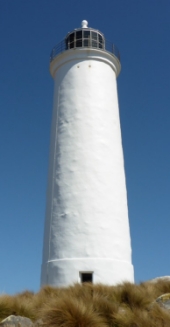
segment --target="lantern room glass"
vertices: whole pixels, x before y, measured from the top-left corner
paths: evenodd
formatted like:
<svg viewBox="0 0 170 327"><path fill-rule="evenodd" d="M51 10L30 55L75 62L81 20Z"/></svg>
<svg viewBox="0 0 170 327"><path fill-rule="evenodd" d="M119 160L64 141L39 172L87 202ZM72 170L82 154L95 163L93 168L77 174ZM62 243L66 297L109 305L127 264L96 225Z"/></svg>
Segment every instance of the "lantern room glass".
<svg viewBox="0 0 170 327"><path fill-rule="evenodd" d="M67 36L65 40L66 44L66 48L68 51L68 49L84 47L89 47L103 49L105 48L105 45L104 36L97 31L86 29L81 29L83 30L78 30L71 33Z"/></svg>

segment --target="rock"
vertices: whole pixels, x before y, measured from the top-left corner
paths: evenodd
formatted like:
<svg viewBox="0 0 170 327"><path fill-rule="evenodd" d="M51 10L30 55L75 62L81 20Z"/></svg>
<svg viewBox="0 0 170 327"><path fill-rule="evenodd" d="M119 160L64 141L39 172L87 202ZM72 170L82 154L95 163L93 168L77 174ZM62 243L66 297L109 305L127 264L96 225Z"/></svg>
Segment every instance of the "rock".
<svg viewBox="0 0 170 327"><path fill-rule="evenodd" d="M170 310L170 293L165 293L167 294L164 294L160 296L156 299L156 302L162 307L168 310Z"/></svg>
<svg viewBox="0 0 170 327"><path fill-rule="evenodd" d="M164 281L168 281L169 283L170 279L170 276L161 276L163 277L158 277L148 281L154 283L155 283L161 280Z"/></svg>
<svg viewBox="0 0 170 327"><path fill-rule="evenodd" d="M33 322L28 318L20 316L17 316L11 315L9 316L3 320L1 321L0 326L7 327L7 326L12 327L12 326L17 327L31 327L33 326Z"/></svg>

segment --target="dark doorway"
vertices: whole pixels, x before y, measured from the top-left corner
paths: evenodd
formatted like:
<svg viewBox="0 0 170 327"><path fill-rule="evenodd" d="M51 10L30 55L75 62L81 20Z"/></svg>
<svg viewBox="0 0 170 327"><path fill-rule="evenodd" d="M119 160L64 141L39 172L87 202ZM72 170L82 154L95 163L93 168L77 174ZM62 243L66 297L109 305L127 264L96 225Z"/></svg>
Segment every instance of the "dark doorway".
<svg viewBox="0 0 170 327"><path fill-rule="evenodd" d="M92 279L93 275L92 273L80 273L81 281L81 283L90 282L92 283L93 281L93 277Z"/></svg>

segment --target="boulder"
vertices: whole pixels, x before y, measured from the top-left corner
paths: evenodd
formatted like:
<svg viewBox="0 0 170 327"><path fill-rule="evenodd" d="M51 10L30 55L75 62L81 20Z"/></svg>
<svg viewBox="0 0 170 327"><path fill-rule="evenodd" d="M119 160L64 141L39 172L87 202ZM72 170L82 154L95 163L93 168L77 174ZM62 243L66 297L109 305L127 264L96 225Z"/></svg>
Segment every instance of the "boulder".
<svg viewBox="0 0 170 327"><path fill-rule="evenodd" d="M7 326L12 327L33 327L33 322L28 318L20 316L11 315L9 316L0 322L0 327L9 327Z"/></svg>
<svg viewBox="0 0 170 327"><path fill-rule="evenodd" d="M160 306L168 310L170 310L170 293L166 293L162 295L157 298L156 301Z"/></svg>

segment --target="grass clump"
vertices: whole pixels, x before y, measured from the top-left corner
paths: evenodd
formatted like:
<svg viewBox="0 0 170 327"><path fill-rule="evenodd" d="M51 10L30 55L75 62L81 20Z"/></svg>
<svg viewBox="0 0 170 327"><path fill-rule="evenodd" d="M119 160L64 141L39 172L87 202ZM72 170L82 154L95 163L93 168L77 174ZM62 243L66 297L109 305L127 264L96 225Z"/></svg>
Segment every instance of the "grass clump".
<svg viewBox="0 0 170 327"><path fill-rule="evenodd" d="M68 296L63 298L60 300L54 301L50 303L50 305L45 306L42 311L42 319L45 326L56 327L99 327L99 326L103 327L107 327L107 325L104 318L99 315L93 310L93 307L90 303L86 304L80 299L73 298Z"/></svg>
<svg viewBox="0 0 170 327"><path fill-rule="evenodd" d="M166 293L170 293L170 280L157 279L159 280L142 283L137 285L126 282L115 286L110 286L99 284L76 284L66 288L56 288L49 286L45 286L37 293L26 291L13 296L5 295L0 295L0 321L13 314L27 317L34 321L41 319L44 327L133 327L170 327L170 311L158 305L155 301L159 296Z"/></svg>
<svg viewBox="0 0 170 327"><path fill-rule="evenodd" d="M23 294L19 294L14 296L5 295L1 295L0 298L0 321L11 315L17 315L24 316L33 320L34 320L34 316L32 304L33 295L30 295L30 297L25 296L24 292Z"/></svg>

